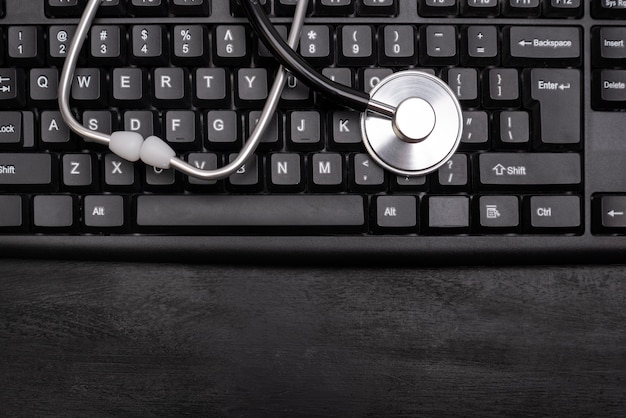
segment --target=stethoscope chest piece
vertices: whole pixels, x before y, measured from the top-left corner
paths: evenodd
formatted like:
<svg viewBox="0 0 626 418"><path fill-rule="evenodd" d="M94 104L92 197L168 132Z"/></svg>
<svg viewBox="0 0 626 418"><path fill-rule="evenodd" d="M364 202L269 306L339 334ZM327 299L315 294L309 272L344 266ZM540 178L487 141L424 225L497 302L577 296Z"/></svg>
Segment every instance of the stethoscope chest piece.
<svg viewBox="0 0 626 418"><path fill-rule="evenodd" d="M362 112L361 121L361 129L364 143L368 151L379 165L397 174L411 176L418 176L428 174L443 165L455 152L460 142L462 131L462 113L458 100L448 86L439 78L423 72L408 69L391 75L375 86L370 93L371 100L393 106L396 110L393 119L386 118L371 111Z"/></svg>

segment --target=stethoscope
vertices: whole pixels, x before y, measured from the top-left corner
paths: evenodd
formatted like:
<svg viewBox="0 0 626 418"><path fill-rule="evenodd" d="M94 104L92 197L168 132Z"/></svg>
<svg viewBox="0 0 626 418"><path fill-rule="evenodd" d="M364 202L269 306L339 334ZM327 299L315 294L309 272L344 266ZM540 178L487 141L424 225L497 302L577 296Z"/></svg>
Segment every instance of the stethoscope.
<svg viewBox="0 0 626 418"><path fill-rule="evenodd" d="M298 0L287 43L283 40L269 20L258 0L241 0L242 5L252 26L281 65L255 128L235 159L223 167L213 170L200 169L178 157L173 149L163 140L153 135L144 139L138 132L118 131L109 135L87 129L74 118L69 105L70 90L80 51L102 0L89 0L78 25L67 54L60 79L58 100L61 114L70 129L83 138L108 146L113 153L130 162L141 161L156 168L165 169L173 168L189 176L207 180L216 180L228 177L237 172L254 153L276 110L287 76L287 70L312 89L321 93L334 102L361 112L360 127L363 142L372 159L385 169L402 176L421 176L436 170L448 161L458 147L462 133L462 111L455 94L441 79L418 70L403 70L384 78L368 93L339 84L319 74L295 51L306 15L308 0Z"/></svg>

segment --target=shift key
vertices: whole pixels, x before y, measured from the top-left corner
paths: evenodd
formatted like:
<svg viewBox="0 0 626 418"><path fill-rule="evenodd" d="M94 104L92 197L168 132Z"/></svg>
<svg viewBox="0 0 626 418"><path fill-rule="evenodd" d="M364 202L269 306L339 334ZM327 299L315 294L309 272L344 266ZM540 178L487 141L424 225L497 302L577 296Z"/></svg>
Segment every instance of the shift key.
<svg viewBox="0 0 626 418"><path fill-rule="evenodd" d="M49 185L52 180L52 159L50 154L40 153L0 153L0 185Z"/></svg>
<svg viewBox="0 0 626 418"><path fill-rule="evenodd" d="M580 71L575 69L532 69L530 72L531 98L539 103L540 116L539 131L541 142L547 144L575 144L581 141L581 80Z"/></svg>
<svg viewBox="0 0 626 418"><path fill-rule="evenodd" d="M581 157L575 153L484 153L479 155L480 182L484 185L513 185L522 186L545 185L576 185L582 183Z"/></svg>

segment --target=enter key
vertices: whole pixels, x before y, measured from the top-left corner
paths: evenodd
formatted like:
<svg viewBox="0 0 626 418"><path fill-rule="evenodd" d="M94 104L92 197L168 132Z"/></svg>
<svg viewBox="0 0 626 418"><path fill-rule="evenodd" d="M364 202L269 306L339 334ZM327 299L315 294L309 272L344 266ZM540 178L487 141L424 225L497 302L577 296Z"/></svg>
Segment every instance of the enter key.
<svg viewBox="0 0 626 418"><path fill-rule="evenodd" d="M536 68L530 70L530 93L531 99L539 103L539 120L535 127L541 142L547 144L578 144L581 140L581 80L580 71L575 69L543 69Z"/></svg>

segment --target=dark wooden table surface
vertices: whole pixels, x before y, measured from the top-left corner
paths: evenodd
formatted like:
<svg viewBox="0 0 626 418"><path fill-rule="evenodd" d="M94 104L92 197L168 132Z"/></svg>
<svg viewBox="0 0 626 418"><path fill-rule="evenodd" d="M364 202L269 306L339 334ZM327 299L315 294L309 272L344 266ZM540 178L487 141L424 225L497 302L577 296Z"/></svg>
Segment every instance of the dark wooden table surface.
<svg viewBox="0 0 626 418"><path fill-rule="evenodd" d="M380 268L212 266L0 260L0 411L2 416L279 416L571 416L626 416L626 270L622 267L592 267Z"/></svg>

